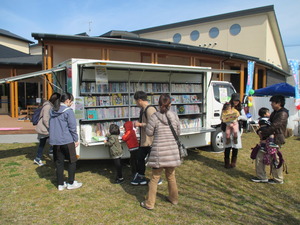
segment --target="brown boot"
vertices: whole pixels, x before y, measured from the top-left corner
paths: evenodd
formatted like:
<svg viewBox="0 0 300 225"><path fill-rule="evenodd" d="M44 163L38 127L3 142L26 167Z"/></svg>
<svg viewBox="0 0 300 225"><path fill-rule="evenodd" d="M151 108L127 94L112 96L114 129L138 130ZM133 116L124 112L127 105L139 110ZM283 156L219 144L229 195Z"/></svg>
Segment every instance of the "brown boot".
<svg viewBox="0 0 300 225"><path fill-rule="evenodd" d="M230 162L229 164L230 159L228 158L224 158L225 165L223 166L227 169L231 168L230 167Z"/></svg>
<svg viewBox="0 0 300 225"><path fill-rule="evenodd" d="M234 137L233 140L234 144L237 144L238 143L237 138L238 137Z"/></svg>
<svg viewBox="0 0 300 225"><path fill-rule="evenodd" d="M231 162L230 166L231 168L235 168L236 166L237 157L233 157L231 158Z"/></svg>
<svg viewBox="0 0 300 225"><path fill-rule="evenodd" d="M231 140L230 138L226 138L226 145L230 144Z"/></svg>

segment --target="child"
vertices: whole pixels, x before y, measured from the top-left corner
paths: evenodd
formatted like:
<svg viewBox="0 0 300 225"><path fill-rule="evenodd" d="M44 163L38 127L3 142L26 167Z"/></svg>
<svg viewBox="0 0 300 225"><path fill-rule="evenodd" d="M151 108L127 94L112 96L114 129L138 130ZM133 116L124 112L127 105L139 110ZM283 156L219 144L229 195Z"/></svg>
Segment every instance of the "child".
<svg viewBox="0 0 300 225"><path fill-rule="evenodd" d="M226 102L223 107L222 112L221 119L223 123L226 123L226 131L225 129L226 137L226 144L228 145L230 142L230 135L233 134L233 138L234 144L237 144L238 130L238 122L237 120L240 115L240 113L228 102Z"/></svg>
<svg viewBox="0 0 300 225"><path fill-rule="evenodd" d="M259 130L258 128L257 133L260 137L260 142L262 152L263 151L265 151L266 144L266 140L268 139L269 145L269 147L274 148L279 148L279 146L274 143L274 136L273 134L269 136L262 136L261 133L262 130L270 126L271 124L269 120L270 114L269 109L267 108L264 107L260 108L258 113L260 117L259 120Z"/></svg>
<svg viewBox="0 0 300 225"><path fill-rule="evenodd" d="M138 143L135 130L133 130L133 125L132 121L128 121L124 123L125 133L122 137L122 139L125 143L126 142L128 148L130 152L130 164L132 176L133 176L136 174L137 170L137 155L138 151L137 151L139 147L139 143Z"/></svg>
<svg viewBox="0 0 300 225"><path fill-rule="evenodd" d="M124 182L124 177L123 179L122 172L121 157L123 153L123 150L121 145L119 141L120 130L118 126L115 124L111 124L109 128L109 132L106 136L107 138L108 139L104 141L105 146L109 146L111 157L113 158L115 166L117 171L116 184L120 184Z"/></svg>

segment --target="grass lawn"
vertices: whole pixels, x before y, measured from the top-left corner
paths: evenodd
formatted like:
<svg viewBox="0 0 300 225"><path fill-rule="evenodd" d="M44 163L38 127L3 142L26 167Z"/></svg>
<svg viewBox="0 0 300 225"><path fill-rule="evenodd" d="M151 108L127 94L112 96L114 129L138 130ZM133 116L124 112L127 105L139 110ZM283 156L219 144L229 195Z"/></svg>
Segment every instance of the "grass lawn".
<svg viewBox="0 0 300 225"><path fill-rule="evenodd" d="M300 152L300 137L291 137L287 139L287 143L282 149L288 168L288 172L285 176L284 184L259 184L251 182L250 178L254 176L254 165L249 157L251 148L257 143L258 137L253 133L244 133L243 138L243 148L239 152L237 168L233 169L224 169L223 164L223 153L213 153L203 149L189 150L189 156L182 166L176 169L180 197L178 206L174 206L164 200L167 195L167 181L158 187L157 201L155 209L151 211L145 210L139 206L139 202L143 200L147 192L147 186L130 186L130 168L124 166L124 175L126 182L120 185L113 184L115 174L113 165L110 160L79 161L76 176L76 180L83 182L83 188L73 190L57 191L56 178L53 162L45 154L46 166L38 167L33 161L37 147L36 144L1 144L0 149L0 224L161 224L290 224L300 224L300 170L299 166ZM149 177L151 171L147 168L147 176Z"/></svg>

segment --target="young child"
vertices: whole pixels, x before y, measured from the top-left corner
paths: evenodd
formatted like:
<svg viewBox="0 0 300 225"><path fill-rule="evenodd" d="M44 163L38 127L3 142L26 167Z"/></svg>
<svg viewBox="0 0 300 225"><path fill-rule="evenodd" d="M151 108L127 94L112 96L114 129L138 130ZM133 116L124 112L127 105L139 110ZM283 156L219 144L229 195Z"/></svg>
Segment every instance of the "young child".
<svg viewBox="0 0 300 225"><path fill-rule="evenodd" d="M134 176L137 172L137 156L139 145L136 135L136 133L134 129L133 130L133 125L132 121L126 121L124 125L125 132L121 139L125 142L126 142L128 148L130 152L130 164L132 176Z"/></svg>
<svg viewBox="0 0 300 225"><path fill-rule="evenodd" d="M223 123L226 123L226 131L225 129L226 137L226 144L229 144L230 142L230 135L233 134L233 138L234 144L237 144L238 130L238 122L237 120L240 115L240 113L228 102L226 102L223 107L222 112L221 119Z"/></svg>
<svg viewBox="0 0 300 225"><path fill-rule="evenodd" d="M108 139L104 141L105 146L109 146L111 157L113 158L115 166L117 171L116 184L120 184L124 182L124 177L123 179L122 172L121 157L123 154L123 150L121 145L119 141L120 130L118 126L115 124L111 124L109 128L109 132L106 136L107 138Z"/></svg>
<svg viewBox="0 0 300 225"><path fill-rule="evenodd" d="M265 151L266 144L266 140L268 139L269 145L269 147L275 148L279 148L279 146L274 143L274 136L273 134L269 136L262 136L261 133L262 130L270 126L271 124L269 120L270 114L270 112L268 108L263 107L261 108L260 108L258 113L260 117L259 120L259 128L257 131L258 136L259 134L260 140L261 150L264 151Z"/></svg>

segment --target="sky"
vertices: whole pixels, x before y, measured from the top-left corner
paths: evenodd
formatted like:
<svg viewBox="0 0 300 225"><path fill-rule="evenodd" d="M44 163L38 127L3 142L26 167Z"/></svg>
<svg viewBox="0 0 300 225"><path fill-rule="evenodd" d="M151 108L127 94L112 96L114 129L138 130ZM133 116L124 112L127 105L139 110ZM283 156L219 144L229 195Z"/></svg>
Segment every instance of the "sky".
<svg viewBox="0 0 300 225"><path fill-rule="evenodd" d="M116 30L131 31L163 25L211 16L265 6L274 5L275 11L283 42L288 59L295 59L300 60L300 0L203 0L190 0L186 1L178 0L153 0L149 1L143 0L1 0L0 11L0 28L11 32L32 41L36 41L32 38L31 33L42 33L72 35L85 32L91 36L98 36L112 30Z"/></svg>

